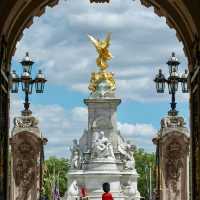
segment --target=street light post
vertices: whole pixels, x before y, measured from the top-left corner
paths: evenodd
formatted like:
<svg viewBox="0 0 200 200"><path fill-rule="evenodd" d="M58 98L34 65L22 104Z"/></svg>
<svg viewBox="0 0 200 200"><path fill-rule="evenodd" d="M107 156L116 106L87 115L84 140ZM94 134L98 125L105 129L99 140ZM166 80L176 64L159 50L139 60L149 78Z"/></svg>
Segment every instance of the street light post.
<svg viewBox="0 0 200 200"><path fill-rule="evenodd" d="M152 169L152 165L151 162L148 166L148 163L145 167L146 181L147 190L148 198L150 200L152 200L152 171L151 167Z"/></svg>
<svg viewBox="0 0 200 200"><path fill-rule="evenodd" d="M27 51L26 55L22 61L20 62L22 66L23 70L21 77L18 76L15 70L14 69L11 75L11 92L14 93L18 93L19 85L20 82L22 86L22 90L25 94L24 110L22 111L22 115L24 116L28 116L32 114L31 110L29 109L30 105L29 100L29 95L33 94L32 93L32 89L34 84L35 86L36 93L43 93L44 91L44 86L46 81L47 81L44 76L44 75L41 70L39 70L35 78L36 79L32 79L31 74L32 67L34 63L30 57L28 52Z"/></svg>
<svg viewBox="0 0 200 200"><path fill-rule="evenodd" d="M170 106L171 104L171 108L168 112L168 116L177 116L178 112L176 109L176 92L178 91L178 87L179 83L181 83L182 91L182 93L188 93L188 72L186 69L185 72L181 75L183 76L179 76L178 71L178 67L180 63L176 57L174 52L173 52L170 58L167 62L166 64L168 65L169 69L169 74L168 78L165 78L164 74L163 74L161 69L159 69L159 71L154 80L155 84L156 82L156 87L157 93L164 93L166 84L168 85L168 89L169 93L171 96L171 101ZM160 158L161 150L160 143L161 135L159 135L155 138L153 138L153 142L156 146L156 173L156 190L155 199L158 200L161 198L161 186L162 182L161 177Z"/></svg>
<svg viewBox="0 0 200 200"><path fill-rule="evenodd" d="M172 55L166 64L168 65L169 69L169 77L166 79L160 68L159 71L154 80L155 84L156 82L156 87L157 93L164 93L165 89L165 84L167 84L169 93L171 96L171 104L170 102L171 107L170 111L167 113L171 116L175 116L179 113L178 112L176 109L176 101L175 97L177 90L178 92L178 86L180 82L181 84L183 93L188 93L188 72L186 69L185 71L181 77L178 75L178 67L180 63L176 57L174 52L173 51Z"/></svg>

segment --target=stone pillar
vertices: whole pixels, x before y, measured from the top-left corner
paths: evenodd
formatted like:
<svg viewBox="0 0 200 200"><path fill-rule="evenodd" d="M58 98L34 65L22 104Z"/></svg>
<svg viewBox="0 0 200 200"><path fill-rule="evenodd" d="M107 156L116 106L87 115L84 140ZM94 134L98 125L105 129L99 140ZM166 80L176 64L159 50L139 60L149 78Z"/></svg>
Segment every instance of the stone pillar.
<svg viewBox="0 0 200 200"><path fill-rule="evenodd" d="M188 130L185 126L184 119L179 116L167 116L161 120L161 128L157 136L153 141L158 145L159 143L159 172L160 176L159 180L160 194L160 200L189 200L189 134Z"/></svg>
<svg viewBox="0 0 200 200"><path fill-rule="evenodd" d="M117 142L118 144L117 137L117 115L117 106L121 103L121 99L116 99L112 98L114 99L85 99L84 102L88 107L88 132L91 134L87 134L92 138L88 138L89 145L88 143L89 148L93 147L92 146L93 137L95 137L94 131L95 132L104 131L105 135L109 140L112 143L114 150L117 148ZM93 139L96 140L96 138Z"/></svg>
<svg viewBox="0 0 200 200"><path fill-rule="evenodd" d="M43 146L48 141L44 138L43 138L40 130L38 127L38 122L36 118L32 116L22 116L14 119L14 126L10 140L11 148L11 200L38 200L40 196L41 189L42 167L43 150Z"/></svg>

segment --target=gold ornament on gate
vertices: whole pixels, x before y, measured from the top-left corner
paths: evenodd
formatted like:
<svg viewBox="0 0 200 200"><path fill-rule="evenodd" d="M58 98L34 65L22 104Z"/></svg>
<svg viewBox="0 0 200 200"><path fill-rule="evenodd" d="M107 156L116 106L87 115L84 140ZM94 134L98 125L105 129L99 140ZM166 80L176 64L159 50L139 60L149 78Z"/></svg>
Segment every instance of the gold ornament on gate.
<svg viewBox="0 0 200 200"><path fill-rule="evenodd" d="M93 72L91 75L91 78L89 88L92 92L95 92L97 89L98 84L103 81L107 81L105 82L109 85L109 89L113 92L116 88L114 77L114 74L110 72L105 71L108 67L109 66L107 62L112 59L112 55L109 49L111 38L111 33L108 33L105 39L100 41L99 39L95 39L93 36L89 35L88 36L91 41L96 48L98 55L96 62L97 65L100 69L100 71L96 73L97 72Z"/></svg>

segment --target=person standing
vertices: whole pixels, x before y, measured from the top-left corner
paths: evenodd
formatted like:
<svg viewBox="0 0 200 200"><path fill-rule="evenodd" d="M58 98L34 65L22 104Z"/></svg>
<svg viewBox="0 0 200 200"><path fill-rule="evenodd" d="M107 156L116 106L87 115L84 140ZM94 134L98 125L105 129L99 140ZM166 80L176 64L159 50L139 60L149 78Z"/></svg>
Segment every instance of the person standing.
<svg viewBox="0 0 200 200"><path fill-rule="evenodd" d="M104 193L102 195L102 200L114 200L112 196L112 193L110 191L110 184L106 182L107 183L103 183L103 185L102 185Z"/></svg>

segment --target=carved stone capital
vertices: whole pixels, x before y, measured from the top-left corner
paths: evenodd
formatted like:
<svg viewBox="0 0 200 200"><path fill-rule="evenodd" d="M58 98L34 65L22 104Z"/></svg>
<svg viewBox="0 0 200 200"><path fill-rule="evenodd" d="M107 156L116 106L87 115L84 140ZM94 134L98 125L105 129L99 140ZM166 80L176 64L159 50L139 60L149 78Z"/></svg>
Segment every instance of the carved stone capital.
<svg viewBox="0 0 200 200"><path fill-rule="evenodd" d="M171 128L169 127L173 128L180 127L185 127L185 125L184 118L180 116L168 116L164 118L163 118L160 123L161 123L161 128Z"/></svg>
<svg viewBox="0 0 200 200"><path fill-rule="evenodd" d="M30 127L35 128L39 127L36 125L38 125L38 121L35 117L31 116L23 116L19 117L15 117L14 120L14 127L17 128L15 127L20 128L28 128Z"/></svg>

